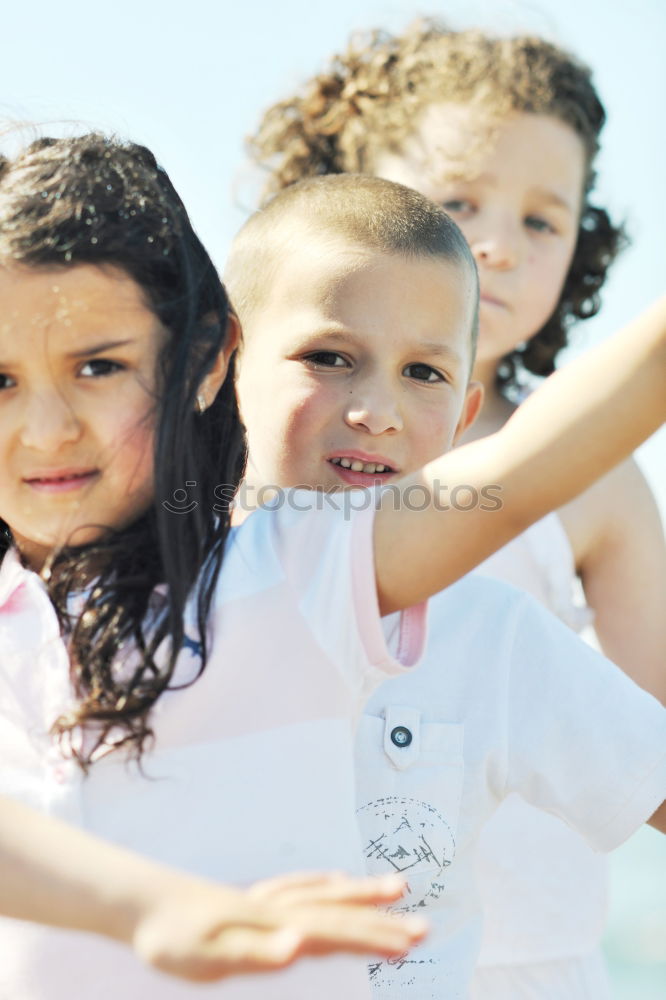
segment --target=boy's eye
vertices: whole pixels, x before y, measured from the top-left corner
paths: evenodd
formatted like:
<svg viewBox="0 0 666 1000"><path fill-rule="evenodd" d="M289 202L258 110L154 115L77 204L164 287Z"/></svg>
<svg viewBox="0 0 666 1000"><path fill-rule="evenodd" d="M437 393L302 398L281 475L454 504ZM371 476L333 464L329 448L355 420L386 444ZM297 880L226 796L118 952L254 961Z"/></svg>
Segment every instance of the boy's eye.
<svg viewBox="0 0 666 1000"><path fill-rule="evenodd" d="M423 363L413 363L405 367L404 373L407 377L421 381L433 383L444 381L442 374L435 369L428 365Z"/></svg>
<svg viewBox="0 0 666 1000"><path fill-rule="evenodd" d="M84 363L79 370L79 374L88 377L102 377L113 374L118 371L123 370L124 366L118 362L99 358L101 359L92 359Z"/></svg>
<svg viewBox="0 0 666 1000"><path fill-rule="evenodd" d="M321 350L323 351L312 352L304 357L305 361L316 367L327 368L338 368L347 367L347 360L337 352Z"/></svg>
<svg viewBox="0 0 666 1000"><path fill-rule="evenodd" d="M0 391L4 389L11 388L16 384L10 376L0 373Z"/></svg>
<svg viewBox="0 0 666 1000"><path fill-rule="evenodd" d="M550 232L554 234L555 230L550 222L543 218L538 216L527 216L525 220L526 226L538 232Z"/></svg>

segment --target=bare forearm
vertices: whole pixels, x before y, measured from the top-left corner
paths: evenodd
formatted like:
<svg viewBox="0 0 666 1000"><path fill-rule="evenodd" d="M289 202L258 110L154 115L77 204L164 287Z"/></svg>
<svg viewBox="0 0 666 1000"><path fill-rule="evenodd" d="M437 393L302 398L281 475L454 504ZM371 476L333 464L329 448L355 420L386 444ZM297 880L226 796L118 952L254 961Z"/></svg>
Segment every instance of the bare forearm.
<svg viewBox="0 0 666 1000"><path fill-rule="evenodd" d="M140 915L148 900L163 885L162 879L172 875L165 869L51 817L43 815L12 800L2 799L0 804L0 911L3 915L76 930L87 930L129 943Z"/></svg>
<svg viewBox="0 0 666 1000"><path fill-rule="evenodd" d="M508 454L520 456L520 463L513 466L506 487L517 494L511 500L519 505L524 494L536 518L564 504L632 453L642 442L659 428L666 418L666 300L665 296L616 335L570 364L550 378L520 407L497 436Z"/></svg>
<svg viewBox="0 0 666 1000"><path fill-rule="evenodd" d="M194 981L213 981L232 975L270 972L290 964L302 956L344 952L398 956L423 937L426 927L418 918L399 919L376 908L397 901L405 886L399 878L355 879L339 874L296 874L258 883L244 891L216 884L161 866L12 801L0 798L0 914L68 929L97 933L131 946L139 960L171 975Z"/></svg>
<svg viewBox="0 0 666 1000"><path fill-rule="evenodd" d="M375 526L376 571L381 608L384 613L411 605L449 585L548 512L562 506L627 456L666 419L666 296L608 341L549 378L496 434L457 449L433 462L403 486L419 491L419 503L395 503L391 495L382 503ZM442 498L451 498L455 486L459 503L442 505ZM483 502L489 488L496 503Z"/></svg>

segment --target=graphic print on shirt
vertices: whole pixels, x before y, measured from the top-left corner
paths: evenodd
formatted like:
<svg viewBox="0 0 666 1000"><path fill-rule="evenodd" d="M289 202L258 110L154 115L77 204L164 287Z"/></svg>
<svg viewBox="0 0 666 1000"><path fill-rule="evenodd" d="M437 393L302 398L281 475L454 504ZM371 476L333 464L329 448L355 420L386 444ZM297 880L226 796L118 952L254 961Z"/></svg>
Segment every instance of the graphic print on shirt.
<svg viewBox="0 0 666 1000"><path fill-rule="evenodd" d="M432 966L435 970L439 964L438 959L415 957L413 953L406 953L395 958L374 962L367 966L372 987L376 990L384 990L392 988L398 983L401 990L407 987L417 986L421 1000L426 1000L423 991L423 966ZM436 985L437 977L433 973L433 985ZM433 991L429 997L435 1000L436 995Z"/></svg>
<svg viewBox="0 0 666 1000"><path fill-rule="evenodd" d="M455 852L455 841L450 827L435 807L418 799L396 796L386 796L360 807L357 812L367 869L370 874L398 873L408 881L405 895L395 909L401 912L412 912L428 906L429 902L438 899L445 887L443 876L453 859Z"/></svg>
<svg viewBox="0 0 666 1000"><path fill-rule="evenodd" d="M368 873L372 874L399 873L408 881L402 901L391 909L401 912L413 912L425 908L442 894L445 888L444 873L451 863L455 853L455 841L450 827L435 807L418 799L398 796L386 796L362 806L357 812ZM373 988L381 990L399 985L401 989L418 984L420 990L424 984L425 965L437 965L432 957L421 957L417 954L404 954L394 959L374 962L369 965L369 974Z"/></svg>

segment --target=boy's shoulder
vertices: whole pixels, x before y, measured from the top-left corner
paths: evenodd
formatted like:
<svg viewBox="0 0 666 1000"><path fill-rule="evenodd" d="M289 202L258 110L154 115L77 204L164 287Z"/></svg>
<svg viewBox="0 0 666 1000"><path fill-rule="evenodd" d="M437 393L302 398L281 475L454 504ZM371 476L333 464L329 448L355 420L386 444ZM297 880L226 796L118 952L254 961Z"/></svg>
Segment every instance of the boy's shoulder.
<svg viewBox="0 0 666 1000"><path fill-rule="evenodd" d="M446 630L449 635L460 633L471 639L472 629L483 634L492 633L496 638L498 633L509 634L515 630L517 620L524 614L530 615L530 609L541 606L523 590L503 581L473 571L461 579L429 599L430 636L439 636L440 630Z"/></svg>
<svg viewBox="0 0 666 1000"><path fill-rule="evenodd" d="M436 674L443 663L447 664L448 682L457 675L460 683L472 695L475 683L487 691L501 689L526 672L548 673L554 671L567 675L578 672L589 659L604 659L599 654L530 594L505 582L473 572L429 600L428 613L428 643L423 662L426 672Z"/></svg>

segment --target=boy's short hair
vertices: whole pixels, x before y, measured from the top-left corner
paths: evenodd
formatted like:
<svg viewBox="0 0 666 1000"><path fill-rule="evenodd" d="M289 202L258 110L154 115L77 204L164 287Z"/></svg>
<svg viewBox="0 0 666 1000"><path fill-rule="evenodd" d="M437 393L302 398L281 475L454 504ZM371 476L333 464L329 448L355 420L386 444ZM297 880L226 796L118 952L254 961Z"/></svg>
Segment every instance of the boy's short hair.
<svg viewBox="0 0 666 1000"><path fill-rule="evenodd" d="M337 236L356 246L381 253L403 255L407 257L439 257L458 265L469 274L478 290L476 265L470 249L459 228L443 210L415 190L387 180L366 175L338 174L306 179L280 192L246 222L233 241L225 273L225 282L242 324L265 302L279 267L295 243L301 247L308 239ZM478 303L470 332L474 349L478 330Z"/></svg>

